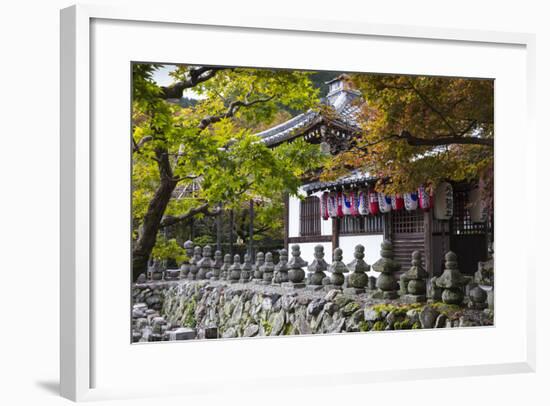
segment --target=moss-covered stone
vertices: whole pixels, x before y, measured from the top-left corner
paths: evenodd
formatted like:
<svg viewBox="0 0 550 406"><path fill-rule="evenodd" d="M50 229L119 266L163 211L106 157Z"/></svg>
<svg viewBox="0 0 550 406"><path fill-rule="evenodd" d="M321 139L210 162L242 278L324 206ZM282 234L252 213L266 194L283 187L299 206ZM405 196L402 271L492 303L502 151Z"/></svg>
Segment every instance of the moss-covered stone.
<svg viewBox="0 0 550 406"><path fill-rule="evenodd" d="M383 321L378 321L376 322L375 322L372 328L372 331L381 331L385 330L386 326L386 323Z"/></svg>
<svg viewBox="0 0 550 406"><path fill-rule="evenodd" d="M365 321L361 321L359 324L359 331L364 332L369 331L369 323Z"/></svg>
<svg viewBox="0 0 550 406"><path fill-rule="evenodd" d="M360 304L356 302L350 302L343 307L342 312L343 316L347 317L348 316L349 316L355 312L360 309Z"/></svg>

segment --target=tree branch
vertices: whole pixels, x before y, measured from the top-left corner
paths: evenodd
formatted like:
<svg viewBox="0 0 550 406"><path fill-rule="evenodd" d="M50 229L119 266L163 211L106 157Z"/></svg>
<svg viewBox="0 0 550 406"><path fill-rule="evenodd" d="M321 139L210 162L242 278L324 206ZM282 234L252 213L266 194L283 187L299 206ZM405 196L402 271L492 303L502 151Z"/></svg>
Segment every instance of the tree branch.
<svg viewBox="0 0 550 406"><path fill-rule="evenodd" d="M191 218L198 214L203 214L207 216L216 216L221 213L221 209L217 208L216 210L210 211L208 210L209 206L209 203L205 203L197 207L192 208L186 213L182 215L178 216L165 216L162 220L160 224L160 228L167 227L186 220Z"/></svg>
<svg viewBox="0 0 550 406"><path fill-rule="evenodd" d="M210 125L218 122L225 118L229 118L234 116L238 111L242 107L248 107L260 103L267 102L271 100L276 96L273 95L268 97L260 98L252 101L248 101L248 93L244 100L236 100L230 103L226 111L219 115L212 116L208 116L202 119L198 127L202 130L206 129Z"/></svg>
<svg viewBox="0 0 550 406"><path fill-rule="evenodd" d="M493 147L495 141L491 138L466 137L454 136L449 136L430 139L415 137L407 131L402 131L400 135L394 135L393 138L405 140L410 146L437 146L458 144L465 145L479 145Z"/></svg>
<svg viewBox="0 0 550 406"><path fill-rule="evenodd" d="M165 99L181 99L184 90L191 88L214 77L217 72L227 68L219 67L207 67L203 66L203 67L194 68L189 70L187 79L170 86L161 86L162 92L161 97Z"/></svg>
<svg viewBox="0 0 550 406"><path fill-rule="evenodd" d="M145 136L138 142L136 142L134 138L132 138L133 144L133 152L139 152L141 147L146 143L154 139L153 138L152 136Z"/></svg>
<svg viewBox="0 0 550 406"><path fill-rule="evenodd" d="M454 136L458 135L455 129L441 111L440 111L429 101L427 97L423 94L415 87L413 82L410 79L409 81L411 88L417 95L426 105L429 108L441 118L445 125L449 128L451 132Z"/></svg>

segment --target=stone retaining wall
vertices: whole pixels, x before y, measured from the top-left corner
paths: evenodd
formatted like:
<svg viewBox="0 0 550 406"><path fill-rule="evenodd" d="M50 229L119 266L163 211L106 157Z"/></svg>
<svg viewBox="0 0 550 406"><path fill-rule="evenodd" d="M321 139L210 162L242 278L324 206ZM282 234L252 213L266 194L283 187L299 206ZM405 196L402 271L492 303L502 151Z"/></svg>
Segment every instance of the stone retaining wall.
<svg viewBox="0 0 550 406"><path fill-rule="evenodd" d="M316 291L259 285L253 283L231 284L224 281L165 281L136 284L133 288L133 341L138 342L214 338L223 338L352 332L430 328L484 326L493 324L493 310L476 310L454 305L449 305L438 302L425 304L418 303L406 304L398 300L381 300L371 293L353 295L345 294L340 290Z"/></svg>

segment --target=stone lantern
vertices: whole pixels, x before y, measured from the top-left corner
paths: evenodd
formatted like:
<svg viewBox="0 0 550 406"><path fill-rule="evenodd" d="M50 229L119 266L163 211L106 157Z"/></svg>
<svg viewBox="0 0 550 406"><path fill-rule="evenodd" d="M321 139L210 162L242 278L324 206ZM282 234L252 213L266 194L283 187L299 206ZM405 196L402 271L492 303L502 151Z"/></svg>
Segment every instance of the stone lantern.
<svg viewBox="0 0 550 406"><path fill-rule="evenodd" d="M274 269L275 265L274 266L272 254L273 253L269 252L265 254L265 260L264 264L260 267L260 269L262 273L263 280L262 284L268 285L272 283Z"/></svg>
<svg viewBox="0 0 550 406"><path fill-rule="evenodd" d="M183 246L186 252L187 259L183 262L180 269L181 273L181 277L184 279L188 277L190 269L190 260L193 256L194 246L193 241L189 240L185 242Z"/></svg>
<svg viewBox="0 0 550 406"><path fill-rule="evenodd" d="M308 267L308 271L311 272L308 279L308 289L317 290L322 289L323 285L323 280L326 276L324 272L328 267L328 265L324 259L324 247L321 245L316 245L314 248L314 259Z"/></svg>
<svg viewBox="0 0 550 406"><path fill-rule="evenodd" d="M302 269L308 265L306 261L301 258L300 246L296 244L291 246L291 254L292 256L288 264L289 268L288 274L289 278L289 285L295 288L302 288L306 286L303 282L305 277L305 271Z"/></svg>
<svg viewBox="0 0 550 406"><path fill-rule="evenodd" d="M409 303L426 302L426 286L427 272L422 268L421 259L421 253L415 250L412 254L411 268L401 276L400 280L404 294L403 298L405 302Z"/></svg>
<svg viewBox="0 0 550 406"><path fill-rule="evenodd" d="M289 281L288 272L288 255L286 249L282 249L280 252L278 264L274 267L274 273L273 284L278 284L285 283Z"/></svg>
<svg viewBox="0 0 550 406"><path fill-rule="evenodd" d="M332 264L328 267L328 272L331 273L330 280L331 285L337 288L341 288L345 281L345 277L344 274L349 272L348 267L342 262L343 256L343 252L341 248L335 248L333 255L333 260Z"/></svg>
<svg viewBox="0 0 550 406"><path fill-rule="evenodd" d="M250 256L247 252L244 256L244 261L241 267L241 269L240 282L245 283L249 282L251 278L252 274L252 266Z"/></svg>
<svg viewBox="0 0 550 406"><path fill-rule="evenodd" d="M357 294L364 293L368 284L369 279L367 274L370 270L371 267L364 260L365 255L364 252L365 249L363 245L359 244L360 245L356 245L354 252L354 260L346 266L351 272L348 278L348 286L345 290L346 293Z"/></svg>
<svg viewBox="0 0 550 406"><path fill-rule="evenodd" d="M198 271L196 277L197 280L203 280L208 278L212 268L213 264L211 246L207 245L202 249L203 256L201 260L197 262Z"/></svg>
<svg viewBox="0 0 550 406"><path fill-rule="evenodd" d="M202 257L202 250L200 246L195 246L194 248L194 252L193 256L190 261L189 279L194 280L195 280L199 269L198 264Z"/></svg>
<svg viewBox="0 0 550 406"><path fill-rule="evenodd" d="M445 254L445 269L441 276L436 279L435 282L437 286L443 289L442 296L441 296L444 303L449 304L454 304L458 305L462 304L464 297L464 286L466 285L467 281L463 274L459 271L458 266L457 257L455 253L450 251Z"/></svg>
<svg viewBox="0 0 550 406"><path fill-rule="evenodd" d="M240 279L241 275L240 255L236 254L233 259L233 263L230 268L229 271L229 279L231 283L238 283Z"/></svg>
<svg viewBox="0 0 550 406"><path fill-rule="evenodd" d="M256 283L257 282L262 280L263 276L261 269L265 261L265 257L263 252L258 252L256 255L256 262L253 267L253 279Z"/></svg>
<svg viewBox="0 0 550 406"><path fill-rule="evenodd" d="M391 242L387 241L382 241L381 248L381 253L380 251L381 258L372 265L373 270L380 273L380 275L377 279L377 288L383 292L383 299L394 299L398 297L397 288L398 290L398 284L394 274L399 271L400 267L399 263L393 259L393 248Z"/></svg>
<svg viewBox="0 0 550 406"><path fill-rule="evenodd" d="M223 260L221 251L217 250L216 250L214 254L214 261L212 267L212 274L210 279L213 280L220 280L221 268L223 264Z"/></svg>
<svg viewBox="0 0 550 406"><path fill-rule="evenodd" d="M221 267L221 274L220 276L221 280L230 280L229 276L231 265L231 255L227 253L224 257L224 259L223 263Z"/></svg>

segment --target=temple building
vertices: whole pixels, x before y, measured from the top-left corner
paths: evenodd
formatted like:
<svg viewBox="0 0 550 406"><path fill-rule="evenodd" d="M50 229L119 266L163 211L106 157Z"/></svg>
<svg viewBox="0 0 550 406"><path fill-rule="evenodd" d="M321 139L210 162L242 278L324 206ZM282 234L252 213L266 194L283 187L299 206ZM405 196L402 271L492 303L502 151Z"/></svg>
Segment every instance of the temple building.
<svg viewBox="0 0 550 406"><path fill-rule="evenodd" d="M470 276L477 270L478 262L486 260L492 237L491 221L483 205L479 191L474 185L463 183L442 183L430 191L421 184L416 191L405 191L401 195L387 196L375 190L376 178L357 169L333 182L310 181L302 185L300 191L302 198L290 196L285 201L285 249L291 244L299 244L304 258L312 258L314 245L322 244L327 252L331 252L337 247L343 248L344 262L351 262L355 245L361 244L365 246L366 261L371 264L379 259L380 244L385 239L392 241L396 260L402 265L403 271L410 267L411 253L416 250L421 252L423 265L430 275L440 275L444 266L444 252L451 250L457 253L461 271ZM360 93L352 88L347 75L342 75L328 82L329 92L323 100L323 108L302 113L287 121L257 134L267 146L275 148L280 144L302 138L311 143L318 144L323 150L335 155L348 148L361 131L357 118L362 100Z"/></svg>

